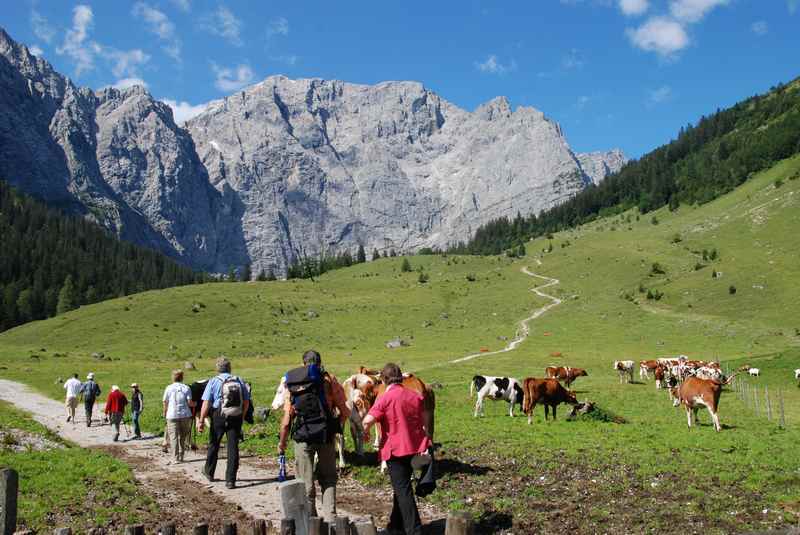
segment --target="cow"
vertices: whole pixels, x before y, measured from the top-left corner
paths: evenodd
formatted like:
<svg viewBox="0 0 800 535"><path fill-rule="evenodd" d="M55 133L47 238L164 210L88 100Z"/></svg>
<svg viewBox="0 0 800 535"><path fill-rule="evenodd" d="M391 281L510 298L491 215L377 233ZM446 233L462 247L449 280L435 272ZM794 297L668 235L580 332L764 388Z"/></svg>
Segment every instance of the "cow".
<svg viewBox="0 0 800 535"><path fill-rule="evenodd" d="M470 398L473 394L473 387L477 394L477 399L474 411L474 416L483 415L483 402L486 397L494 401L503 400L509 402L509 416L514 417L513 410L515 404L519 404L521 409L523 402L523 392L518 380L514 379L516 378L475 375L470 384Z"/></svg>
<svg viewBox="0 0 800 535"><path fill-rule="evenodd" d="M706 406L711 416L716 432L722 431L718 415L719 400L723 385L728 384L733 378L735 373L724 382L710 379L703 379L696 377L689 377L681 384L670 388L670 396L675 407L683 404L686 410L688 427L692 428L692 412L694 415L694 422L698 423L697 412L700 406Z"/></svg>
<svg viewBox="0 0 800 535"><path fill-rule="evenodd" d="M285 374L281 379L270 407L273 410L278 410L283 408L286 398L289 393L286 383ZM343 434L340 432L335 434L334 438L334 442L338 456L337 463L339 468L345 467L346 463L344 456L344 451L345 447ZM341 389L343 388L334 375L330 374L331 382L331 387ZM339 415L338 409L334 408L333 416L338 419Z"/></svg>
<svg viewBox="0 0 800 535"><path fill-rule="evenodd" d="M189 385L192 400L194 404L191 408L193 419L192 423L191 442L190 447L192 451L197 451L196 434L196 429L199 428L200 420L200 416L202 405L202 396L208 383L208 379L203 379L205 380L195 381ZM210 422L209 418L206 418L206 426L210 429Z"/></svg>
<svg viewBox="0 0 800 535"><path fill-rule="evenodd" d="M633 382L633 377L634 361L630 360L623 361L614 361L613 369L617 371L619 375L619 379L620 383L627 382Z"/></svg>
<svg viewBox="0 0 800 535"><path fill-rule="evenodd" d="M360 373L354 375L347 379L344 383L345 400L350 411L350 416L349 421L351 433L357 454L363 457L363 428L362 421L369 411L375 400L377 395L377 382L373 377Z"/></svg>
<svg viewBox="0 0 800 535"><path fill-rule="evenodd" d="M747 373L751 376L755 377L759 377L760 375L760 369L758 368L749 368L747 371Z"/></svg>
<svg viewBox="0 0 800 535"><path fill-rule="evenodd" d="M583 368L549 366L545 369L546 377L549 378L554 378L564 382L565 385L569 388L572 383L579 377L584 376L588 376L588 373Z"/></svg>
<svg viewBox="0 0 800 535"><path fill-rule="evenodd" d="M695 369L691 371L691 375L698 378L703 379L708 379L720 381L724 380L724 374L719 368L705 365Z"/></svg>
<svg viewBox="0 0 800 535"><path fill-rule="evenodd" d="M665 367L660 364L658 364L654 370L654 374L656 389L662 388L664 381L666 377L666 371Z"/></svg>
<svg viewBox="0 0 800 535"><path fill-rule="evenodd" d="M796 369L794 371L795 380L799 381L798 382L798 386L800 386L800 368Z"/></svg>
<svg viewBox="0 0 800 535"><path fill-rule="evenodd" d="M639 364L639 375L641 380L649 379L649 375L650 371L654 371L659 364L658 360L641 360Z"/></svg>
<svg viewBox="0 0 800 535"><path fill-rule="evenodd" d="M544 379L539 379L530 377L523 380L523 386L524 397L523 404L523 411L528 417L528 425L532 424L532 418L534 409L537 404L544 404L545 420L548 420L549 414L549 409L552 408L553 414L553 419L556 420L556 408L559 403L568 403L574 405L578 403L574 393L561 385L557 379L550 378Z"/></svg>

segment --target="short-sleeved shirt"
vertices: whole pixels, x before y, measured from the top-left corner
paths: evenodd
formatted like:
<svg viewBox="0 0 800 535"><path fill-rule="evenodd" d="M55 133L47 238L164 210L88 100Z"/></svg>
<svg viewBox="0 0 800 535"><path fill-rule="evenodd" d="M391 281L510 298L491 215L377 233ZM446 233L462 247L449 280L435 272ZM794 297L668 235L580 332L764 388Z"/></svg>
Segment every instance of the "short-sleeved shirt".
<svg viewBox="0 0 800 535"><path fill-rule="evenodd" d="M222 392L222 387L225 380L232 375L228 373L223 373L210 379L207 384L202 396L202 401L209 401L213 409L219 409L221 404ZM241 379L237 377L244 400L250 400L250 394L249 390Z"/></svg>
<svg viewBox="0 0 800 535"><path fill-rule="evenodd" d="M424 429L424 409L423 398L419 393L398 385L390 385L383 395L379 397L369 412L381 426L380 457L382 461L397 457L403 457L423 453L427 451L431 444L430 440Z"/></svg>
<svg viewBox="0 0 800 535"><path fill-rule="evenodd" d="M174 382L166 387L162 400L168 403L167 408L166 418L171 420L185 418L192 416L192 411L187 402L192 401L191 393L191 389L185 384L178 382Z"/></svg>
<svg viewBox="0 0 800 535"><path fill-rule="evenodd" d="M67 380L64 384L64 388L66 391L66 398L76 398L80 395L82 388L82 383L77 379L73 377Z"/></svg>

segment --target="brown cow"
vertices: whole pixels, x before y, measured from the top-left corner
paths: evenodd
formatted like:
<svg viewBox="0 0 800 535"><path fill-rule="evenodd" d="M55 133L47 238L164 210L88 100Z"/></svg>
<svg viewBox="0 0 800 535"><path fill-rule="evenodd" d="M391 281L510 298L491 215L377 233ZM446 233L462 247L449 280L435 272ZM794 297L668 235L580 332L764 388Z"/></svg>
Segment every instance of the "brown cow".
<svg viewBox="0 0 800 535"><path fill-rule="evenodd" d="M649 379L649 373L655 370L658 365L659 364L657 360L641 360L639 364L640 364L639 374L641 380Z"/></svg>
<svg viewBox="0 0 800 535"><path fill-rule="evenodd" d="M549 409L552 408L554 421L556 418L556 408L558 404L563 403L577 404L576 398L573 392L569 391L560 384L557 379L550 378L546 379L538 379L530 377L524 380L523 385L524 398L523 403L523 411L528 417L528 425L532 423L533 410L538 402L545 406L545 421L549 416Z"/></svg>
<svg viewBox="0 0 800 535"><path fill-rule="evenodd" d="M545 370L547 378L554 378L564 382L564 383L568 388L579 376L588 376L588 373L582 368L548 366Z"/></svg>
<svg viewBox="0 0 800 535"><path fill-rule="evenodd" d="M700 406L705 406L710 413L716 432L721 431L718 413L719 400L723 385L728 384L735 375L735 373L724 382L711 379L702 379L691 376L685 379L683 383L670 389L670 396L675 407L683 404L686 411L688 427L692 428L692 412L694 415L694 420L697 424L697 412Z"/></svg>

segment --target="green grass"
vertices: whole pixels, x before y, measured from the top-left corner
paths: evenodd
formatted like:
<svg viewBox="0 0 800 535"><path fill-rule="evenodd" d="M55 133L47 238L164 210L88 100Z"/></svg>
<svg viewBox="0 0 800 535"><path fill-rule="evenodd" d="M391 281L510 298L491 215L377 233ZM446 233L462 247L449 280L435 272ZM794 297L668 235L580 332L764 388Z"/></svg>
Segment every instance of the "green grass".
<svg viewBox="0 0 800 535"><path fill-rule="evenodd" d="M42 435L64 446L46 451L15 452L0 446L0 466L14 468L20 475L18 527L40 531L52 530L54 526L69 526L75 529L116 524L133 523L147 519L149 514L157 510L157 504L139 492L130 469L127 465L102 452L77 447L61 441L46 429L10 404L0 401L0 430L21 430Z"/></svg>
<svg viewBox="0 0 800 535"><path fill-rule="evenodd" d="M312 346L320 351L328 368L343 379L362 365L378 366L390 359L445 387L437 392L437 441L442 443L444 475L433 500L445 508L468 508L490 527L513 521L524 530L562 530L683 531L686 526L703 526L712 532L765 528L797 520L800 509L800 395L791 370L800 367L800 305L798 247L800 224L800 180L788 179L800 170L800 157L783 162L711 204L640 216L628 212L553 236L551 253L546 238L527 243L528 258L413 257L410 262L430 275L429 283L419 284L419 273L400 273L401 259L386 259L326 274L316 281L211 284L144 293L83 308L60 317L23 326L0 335L0 376L26 381L52 397L63 396L55 377L95 370L103 387L140 382L146 395L145 427L154 431L162 426L156 407L171 370L189 360L198 366L187 380L210 376L214 359L221 353L233 358L234 372L254 382L257 405L268 405L281 373L299 363L301 353ZM722 433L714 433L706 413L701 413L701 426L688 431L684 417L652 383L619 385L611 361L679 355L761 367L762 377L749 382L784 392L787 430L755 414L728 390L721 400ZM490 403L479 423L472 418L467 383L474 373L541 376L550 363L584 367L590 374L574 383L580 399L594 400L605 414L625 418L624 425L589 416L567 423L563 406L558 422L544 424L540 408L532 425L503 416L506 407ZM565 302L531 324L531 337L515 351L449 366L448 360L484 349L500 349L515 333L518 321L546 302L527 290L538 281L519 273L523 265L562 282L548 290ZM275 455L277 425L274 418L254 429L245 447L261 455ZM387 485L372 466L355 466L351 475L370 485ZM397 335L411 342L409 347L389 351L383 344ZM702 249L719 251L717 260L702 261ZM661 300L646 300L646 290L664 292ZM93 360L90 355L98 350L114 360ZM666 273L652 274L656 261Z"/></svg>

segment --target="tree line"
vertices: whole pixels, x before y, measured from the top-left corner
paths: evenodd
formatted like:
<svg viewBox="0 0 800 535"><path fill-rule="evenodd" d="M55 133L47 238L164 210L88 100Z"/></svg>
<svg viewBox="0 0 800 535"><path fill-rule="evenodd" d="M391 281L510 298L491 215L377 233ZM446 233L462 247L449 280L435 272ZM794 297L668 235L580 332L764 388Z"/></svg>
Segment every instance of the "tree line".
<svg viewBox="0 0 800 535"><path fill-rule="evenodd" d="M208 281L208 276L181 265L158 252L123 241L109 235L106 230L84 218L66 215L12 188L7 182L0 180L0 298L0 331L34 320L49 318L84 305L143 291Z"/></svg>
<svg viewBox="0 0 800 535"><path fill-rule="evenodd" d="M703 204L709 202L741 185L756 173L772 166L777 162L800 152L800 77L789 84L779 84L767 93L749 98L729 108L701 118L698 123L681 128L676 139L627 164L617 173L608 177L598 185L589 186L568 201L538 214L496 219L480 227L470 241L449 247L448 252L466 254L500 254L527 240L590 222L597 218L622 212L635 207L643 214L667 206L674 211L681 205Z"/></svg>

